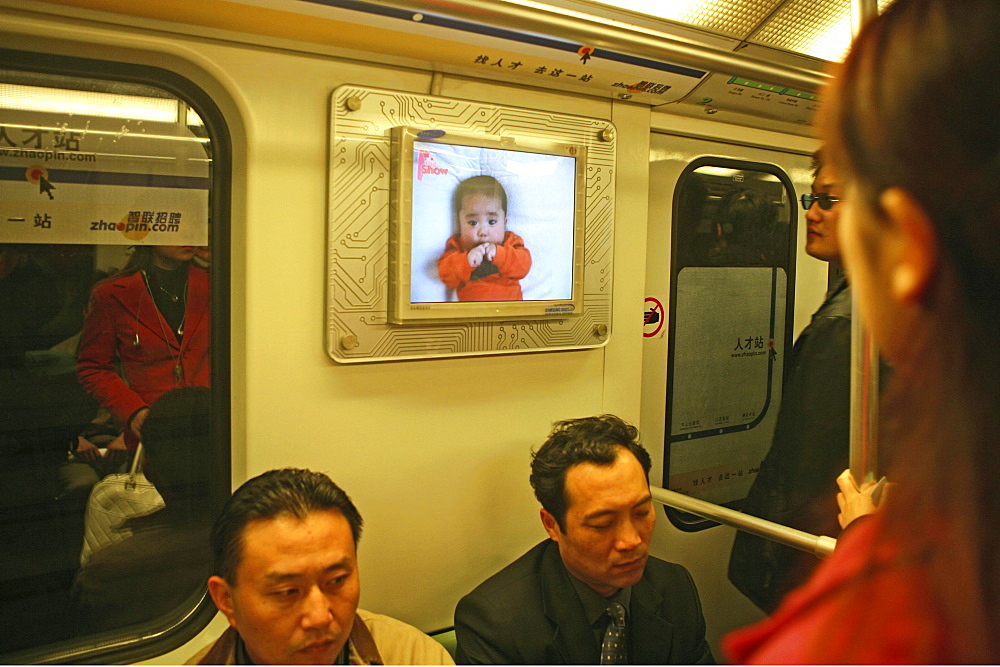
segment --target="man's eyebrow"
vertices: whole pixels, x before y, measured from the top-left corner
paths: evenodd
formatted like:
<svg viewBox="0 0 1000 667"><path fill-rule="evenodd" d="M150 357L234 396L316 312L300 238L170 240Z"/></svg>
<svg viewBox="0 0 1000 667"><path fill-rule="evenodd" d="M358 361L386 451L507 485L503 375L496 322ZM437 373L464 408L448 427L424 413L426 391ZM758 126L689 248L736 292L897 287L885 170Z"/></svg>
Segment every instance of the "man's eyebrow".
<svg viewBox="0 0 1000 667"><path fill-rule="evenodd" d="M599 510L592 513L588 514L583 517L584 521L588 521L596 519L607 515L611 515L616 512L613 510L608 509L606 510Z"/></svg>
<svg viewBox="0 0 1000 667"><path fill-rule="evenodd" d="M615 510L609 509L605 509L601 510L598 510L584 516L582 520L587 521L593 520L607 515L616 514ZM631 507L635 509L644 505L652 501L652 497L650 493Z"/></svg>
<svg viewBox="0 0 1000 667"><path fill-rule="evenodd" d="M294 580L305 576L301 573L287 572L270 572L263 578L271 583L281 583ZM327 566L323 571L327 573L350 567L351 560L348 556L338 561Z"/></svg>

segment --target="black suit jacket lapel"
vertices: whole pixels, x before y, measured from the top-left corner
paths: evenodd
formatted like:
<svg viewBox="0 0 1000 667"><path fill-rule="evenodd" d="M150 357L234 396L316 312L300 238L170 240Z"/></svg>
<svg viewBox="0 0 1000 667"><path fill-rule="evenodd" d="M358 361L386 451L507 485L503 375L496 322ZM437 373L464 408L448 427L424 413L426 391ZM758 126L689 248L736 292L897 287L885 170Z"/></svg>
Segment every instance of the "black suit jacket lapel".
<svg viewBox="0 0 1000 667"><path fill-rule="evenodd" d="M556 626L551 645L554 655L546 656L552 663L575 664L599 664L600 654L581 604L559 555L558 546L555 542L550 542L543 557L541 565L541 579L543 590L543 611L548 619Z"/></svg>
<svg viewBox="0 0 1000 667"><path fill-rule="evenodd" d="M659 611L663 602L663 596L644 578L633 586L630 608L629 634L630 640L630 662L634 664L664 664L671 651L674 630L673 624L661 617Z"/></svg>

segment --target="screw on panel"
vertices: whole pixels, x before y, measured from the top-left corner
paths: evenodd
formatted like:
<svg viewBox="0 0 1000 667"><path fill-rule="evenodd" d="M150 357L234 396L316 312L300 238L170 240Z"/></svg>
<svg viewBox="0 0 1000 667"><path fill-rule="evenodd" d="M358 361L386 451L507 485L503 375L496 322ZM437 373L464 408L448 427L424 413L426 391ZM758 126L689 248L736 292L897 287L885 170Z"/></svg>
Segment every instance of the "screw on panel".
<svg viewBox="0 0 1000 667"><path fill-rule="evenodd" d="M597 338L602 339L606 338L608 333L608 326L605 324L597 324L594 328L594 334Z"/></svg>
<svg viewBox="0 0 1000 667"><path fill-rule="evenodd" d="M346 350L351 350L356 348L360 345L357 336L354 334L349 334L341 337L341 347Z"/></svg>
<svg viewBox="0 0 1000 667"><path fill-rule="evenodd" d="M615 140L615 130L612 128L605 128L600 131L598 136L601 141L608 142Z"/></svg>
<svg viewBox="0 0 1000 667"><path fill-rule="evenodd" d="M718 110L719 109L712 107L705 107L705 113L709 115L717 114Z"/></svg>
<svg viewBox="0 0 1000 667"><path fill-rule="evenodd" d="M632 99L633 95L629 93L621 93L617 96L622 100L627 100Z"/></svg>
<svg viewBox="0 0 1000 667"><path fill-rule="evenodd" d="M360 98L356 96L350 96L346 101L346 108L350 111L357 111L362 107L362 102Z"/></svg>

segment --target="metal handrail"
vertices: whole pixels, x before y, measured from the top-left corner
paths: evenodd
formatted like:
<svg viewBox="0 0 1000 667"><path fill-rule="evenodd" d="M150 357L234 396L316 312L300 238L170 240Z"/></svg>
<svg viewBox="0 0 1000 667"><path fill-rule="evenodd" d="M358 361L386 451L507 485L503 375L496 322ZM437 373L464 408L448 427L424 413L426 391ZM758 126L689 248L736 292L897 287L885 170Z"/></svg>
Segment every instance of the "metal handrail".
<svg viewBox="0 0 1000 667"><path fill-rule="evenodd" d="M489 26L543 35L624 54L716 72L759 78L769 83L785 85L804 91L815 92L830 79L828 74L796 66L775 63L688 40L660 31L571 10L549 6L529 0L379 0L380 5L412 13L417 21L424 14L443 16Z"/></svg>
<svg viewBox="0 0 1000 667"><path fill-rule="evenodd" d="M653 486L649 486L653 501L718 522L815 555L821 558L828 556L836 547L836 539L826 536L819 536L746 514L676 492Z"/></svg>

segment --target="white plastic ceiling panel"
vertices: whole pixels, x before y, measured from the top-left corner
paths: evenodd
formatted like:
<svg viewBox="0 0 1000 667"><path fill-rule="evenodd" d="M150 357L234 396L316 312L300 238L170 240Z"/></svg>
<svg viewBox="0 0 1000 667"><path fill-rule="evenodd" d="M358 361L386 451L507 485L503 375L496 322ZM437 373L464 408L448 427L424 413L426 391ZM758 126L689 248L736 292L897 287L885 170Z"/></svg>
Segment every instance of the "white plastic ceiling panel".
<svg viewBox="0 0 1000 667"><path fill-rule="evenodd" d="M852 37L851 7L849 2L818 2L814 0L787 0L774 15L749 41L807 55L825 60L839 62L846 56ZM883 11L893 0L879 0L879 12Z"/></svg>
<svg viewBox="0 0 1000 667"><path fill-rule="evenodd" d="M614 4L620 7L687 24L713 32L736 37L742 39L753 32L762 21L780 4L781 0L743 0L739 2L732 0L676 0L665 2L653 0L605 0L610 4Z"/></svg>
<svg viewBox="0 0 1000 667"><path fill-rule="evenodd" d="M852 37L850 0L593 0L599 3L688 25L720 35L732 36L741 40L829 61L841 61L847 52ZM878 0L879 12L884 11L894 0Z"/></svg>

